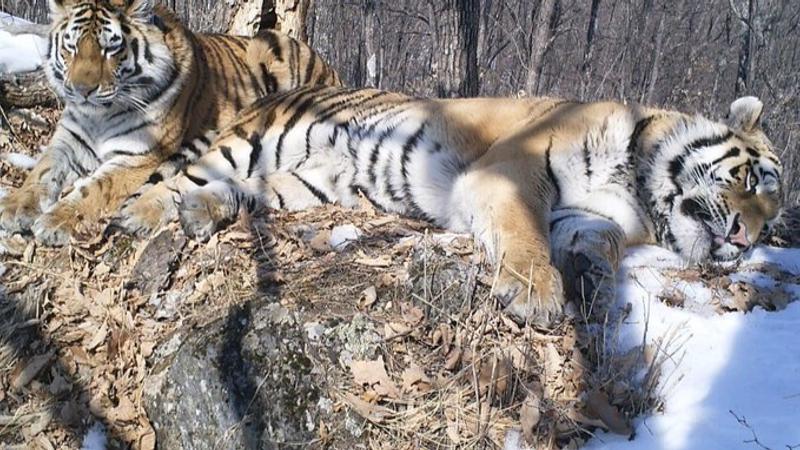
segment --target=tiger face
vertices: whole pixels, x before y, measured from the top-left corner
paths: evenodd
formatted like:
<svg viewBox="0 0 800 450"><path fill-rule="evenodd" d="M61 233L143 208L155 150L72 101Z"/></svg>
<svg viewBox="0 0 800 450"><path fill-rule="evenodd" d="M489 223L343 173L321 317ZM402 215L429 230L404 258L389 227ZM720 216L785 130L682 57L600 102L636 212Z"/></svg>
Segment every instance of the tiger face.
<svg viewBox="0 0 800 450"><path fill-rule="evenodd" d="M681 151L669 161L667 172L674 186L665 198L665 203L672 206L665 216L669 226L667 240L671 247L690 260L711 260L723 261L735 259L757 242L771 226L778 216L781 208L781 165L771 148L771 144L758 125L763 106L755 97L746 97L733 102L726 124L714 123L702 119L696 120L684 130L691 140L673 139L672 144L680 146Z"/></svg>
<svg viewBox="0 0 800 450"><path fill-rule="evenodd" d="M119 103L136 108L149 102L149 92L158 91L158 80L167 79L170 72L174 70L171 54L164 41L164 34L160 29L158 19L154 17L152 0L50 0L52 24L47 72L54 88L68 103L73 105L106 108Z"/></svg>

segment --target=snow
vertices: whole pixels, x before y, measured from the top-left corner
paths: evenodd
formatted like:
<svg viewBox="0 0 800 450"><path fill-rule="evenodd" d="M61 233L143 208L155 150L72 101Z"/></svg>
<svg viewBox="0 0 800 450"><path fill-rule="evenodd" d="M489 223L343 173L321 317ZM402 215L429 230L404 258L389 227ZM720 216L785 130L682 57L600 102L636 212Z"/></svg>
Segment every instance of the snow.
<svg viewBox="0 0 800 450"><path fill-rule="evenodd" d="M352 242L356 241L361 237L362 233L357 227L351 224L345 224L333 228L330 235L329 243L332 248L338 251L342 250Z"/></svg>
<svg viewBox="0 0 800 450"><path fill-rule="evenodd" d="M800 444L800 360L797 334L800 327L800 302L791 303L783 311L771 312L758 308L749 313L732 312L721 315L713 311L709 302L713 296L710 288L702 282L675 281L663 274L663 270L686 268L680 259L665 250L654 247L639 247L628 253L618 278L620 307L630 302L632 310L622 330L618 346L623 350L646 341L654 345L661 337L674 336L666 345L676 355L665 364L660 382L661 395L665 398L665 412L635 420L636 434L635 439L600 432L586 445L586 449L638 450L746 449L759 448L752 439L771 449L781 449ZM764 265L785 271L796 277L800 274L800 249L757 248L744 258L730 279L789 293L792 300L800 299L800 286L776 281L769 276L769 271L762 272ZM683 308L667 306L658 297L675 291L683 293L688 301Z"/></svg>
<svg viewBox="0 0 800 450"><path fill-rule="evenodd" d="M0 158L10 164L18 168L26 170L30 170L34 168L35 164L37 163L37 159L27 155L19 153L9 152L11 153L0 154Z"/></svg>
<svg viewBox="0 0 800 450"><path fill-rule="evenodd" d="M99 423L95 423L89 430L85 436L80 450L105 450L107 446L107 439L103 425Z"/></svg>
<svg viewBox="0 0 800 450"><path fill-rule="evenodd" d="M24 34L14 35L3 29L7 26L12 25L27 24L28 22L4 13L0 13L0 72L5 73L16 73L32 71L38 69L42 65L47 54L48 44L47 39L31 34Z"/></svg>

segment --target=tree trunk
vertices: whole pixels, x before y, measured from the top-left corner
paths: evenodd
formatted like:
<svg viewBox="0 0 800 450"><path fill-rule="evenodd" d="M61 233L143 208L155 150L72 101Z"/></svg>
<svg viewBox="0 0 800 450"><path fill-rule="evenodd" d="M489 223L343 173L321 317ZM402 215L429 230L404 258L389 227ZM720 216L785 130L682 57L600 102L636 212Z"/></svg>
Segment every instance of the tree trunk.
<svg viewBox="0 0 800 450"><path fill-rule="evenodd" d="M751 53L751 37L755 4L754 0L746 0L746 13L738 10L734 4L734 0L731 0L731 6L741 23L742 30L739 37L740 45L737 72L737 77L734 91L736 96L740 95L748 89L749 85Z"/></svg>
<svg viewBox="0 0 800 450"><path fill-rule="evenodd" d="M364 38L366 62L365 66L366 70L365 85L366 87L380 88L380 76L382 68L382 55L380 42L376 42L376 33L380 28L379 23L379 19L376 13L376 0L365 0L364 5Z"/></svg>
<svg viewBox="0 0 800 450"><path fill-rule="evenodd" d="M262 29L274 28L276 26L275 7L275 0L250 0L243 4L236 11L232 23L227 32L235 35L252 36Z"/></svg>
<svg viewBox="0 0 800 450"><path fill-rule="evenodd" d="M544 57L549 48L554 31L552 25L552 21L556 12L558 0L541 0L535 16L531 46L531 51L525 88L528 95L533 96L538 93Z"/></svg>
<svg viewBox="0 0 800 450"><path fill-rule="evenodd" d="M658 29L655 37L656 41L653 53L651 69L649 79L649 85L644 100L644 104L651 104L653 96L658 80L663 50L663 45L665 37L665 23L666 11L662 11L659 22Z"/></svg>
<svg viewBox="0 0 800 450"><path fill-rule="evenodd" d="M594 36L597 29L597 19L601 0L592 0L590 14L589 23L587 29L586 44L583 57L582 71L585 72L588 70L589 62L592 56Z"/></svg>
<svg viewBox="0 0 800 450"><path fill-rule="evenodd" d="M275 10L277 17L278 25L278 29L282 32L294 38L304 42L308 42L308 37L306 27L306 18L309 7L310 0L275 0Z"/></svg>
<svg viewBox="0 0 800 450"><path fill-rule="evenodd" d="M50 88L43 70L19 74L0 74L0 104L16 107L27 108L40 105L45 106L51 106L57 104L57 98Z"/></svg>
<svg viewBox="0 0 800 450"><path fill-rule="evenodd" d="M479 7L479 0L446 0L441 3L442 8L437 11L435 3L431 9L431 22L434 28L436 48L434 59L434 71L437 82L436 92L439 97L468 96L476 96L479 90L477 58L478 34L480 24Z"/></svg>

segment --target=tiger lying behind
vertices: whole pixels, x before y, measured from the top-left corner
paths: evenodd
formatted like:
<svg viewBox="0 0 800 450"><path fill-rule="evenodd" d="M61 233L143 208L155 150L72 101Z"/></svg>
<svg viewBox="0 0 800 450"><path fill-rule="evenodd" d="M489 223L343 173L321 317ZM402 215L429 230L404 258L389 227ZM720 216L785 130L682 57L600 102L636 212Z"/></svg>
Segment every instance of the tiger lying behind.
<svg viewBox="0 0 800 450"><path fill-rule="evenodd" d="M178 217L188 235L205 238L236 217L240 209L264 206L296 210L332 202L355 206L359 192L385 211L421 217L457 232L473 232L499 267L494 292L510 314L545 326L562 314L566 298L580 298L599 309L614 297L614 279L625 245L660 243L692 261L733 259L752 246L780 212L781 167L758 123L763 104L751 96L734 101L725 124L673 111L628 106L616 103L578 103L548 98L429 100L376 90L308 87L257 102L213 142L209 152L174 178L157 185L125 209L119 223L130 231L150 231Z"/></svg>
<svg viewBox="0 0 800 450"><path fill-rule="evenodd" d="M165 7L153 5L154 0L50 0L52 22L46 71L52 87L65 101L65 109L48 149L21 188L0 200L0 232L32 231L38 240L47 244L64 244L78 223L95 219L107 211L117 210L120 204L149 178L151 184L176 173L179 168L200 156L209 142L205 134L229 123L240 110L263 96L308 84L341 85L339 77L318 55L305 45L281 34L266 31L255 38L195 34L186 29Z"/></svg>

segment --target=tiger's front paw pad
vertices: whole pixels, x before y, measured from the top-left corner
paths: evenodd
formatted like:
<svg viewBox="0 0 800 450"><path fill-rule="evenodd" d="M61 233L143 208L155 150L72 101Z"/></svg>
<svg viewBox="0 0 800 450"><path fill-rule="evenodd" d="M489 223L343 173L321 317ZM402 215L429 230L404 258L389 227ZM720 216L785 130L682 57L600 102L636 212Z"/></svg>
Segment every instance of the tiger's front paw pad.
<svg viewBox="0 0 800 450"><path fill-rule="evenodd" d="M231 219L226 212L226 210L212 194L200 192L188 195L181 204L179 211L180 222L186 235L200 241L206 241L217 231L223 227Z"/></svg>
<svg viewBox="0 0 800 450"><path fill-rule="evenodd" d="M34 222L31 229L37 242L47 246L54 246L54 247L66 245L69 241L71 236L72 226L71 222L62 218L57 214L45 213Z"/></svg>
<svg viewBox="0 0 800 450"><path fill-rule="evenodd" d="M495 295L505 307L505 311L520 322L527 323L546 328L551 326L562 317L565 302L561 277L557 271L549 267L534 271L532 282L526 283L509 274L502 274L495 285Z"/></svg>

